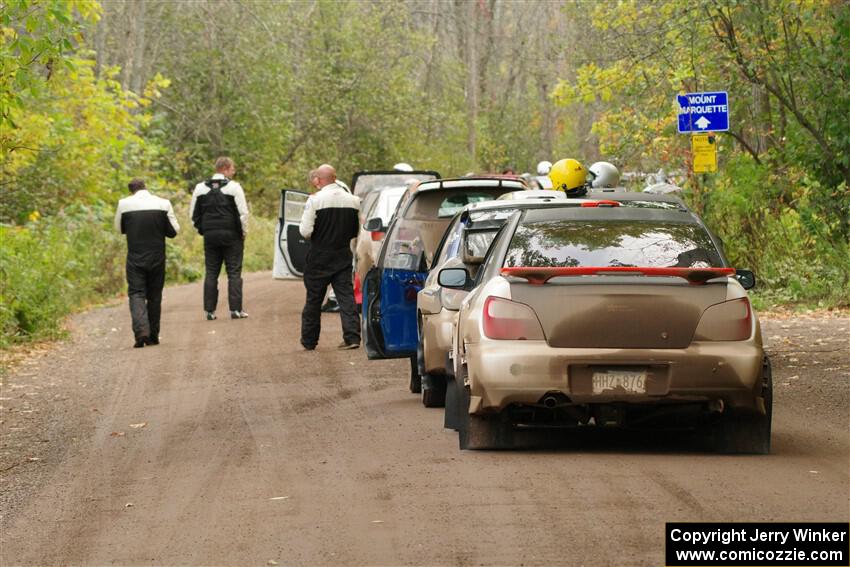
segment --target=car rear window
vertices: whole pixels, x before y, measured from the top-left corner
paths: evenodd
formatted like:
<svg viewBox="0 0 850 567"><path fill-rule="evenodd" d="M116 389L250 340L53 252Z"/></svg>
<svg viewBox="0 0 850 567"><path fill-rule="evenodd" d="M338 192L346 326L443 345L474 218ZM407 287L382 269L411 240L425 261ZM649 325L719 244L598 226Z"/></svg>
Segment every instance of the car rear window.
<svg viewBox="0 0 850 567"><path fill-rule="evenodd" d="M501 195L511 190L511 188L494 187L492 188L448 189L430 190L415 194L412 202L405 211L404 218L414 220L428 220L440 218L450 218L468 204L484 201L495 200Z"/></svg>
<svg viewBox="0 0 850 567"><path fill-rule="evenodd" d="M511 242L504 265L508 267L567 267L590 266L684 267L718 267L723 265L719 253L705 229L697 224L653 221L615 220L555 220L519 224Z"/></svg>
<svg viewBox="0 0 850 567"><path fill-rule="evenodd" d="M398 173L368 174L359 175L354 186L354 194L362 197L374 190L387 187L408 187L412 181L421 182L436 179L436 175L423 173L410 173L400 172Z"/></svg>

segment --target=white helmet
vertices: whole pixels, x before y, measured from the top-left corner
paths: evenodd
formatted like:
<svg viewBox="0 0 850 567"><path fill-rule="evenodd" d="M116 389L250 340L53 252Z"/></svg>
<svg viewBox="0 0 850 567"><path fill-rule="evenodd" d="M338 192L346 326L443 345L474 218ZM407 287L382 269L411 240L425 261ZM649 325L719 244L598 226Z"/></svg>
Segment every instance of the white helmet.
<svg viewBox="0 0 850 567"><path fill-rule="evenodd" d="M552 163L548 161L542 161L537 164L537 176L547 176L552 168Z"/></svg>
<svg viewBox="0 0 850 567"><path fill-rule="evenodd" d="M414 171L413 167L411 165L404 162L399 162L401 163L398 163L393 166L393 170L398 171L406 172L410 172Z"/></svg>
<svg viewBox="0 0 850 567"><path fill-rule="evenodd" d="M608 162L596 162L588 168L593 175L592 188L612 188L620 186L620 172L614 165Z"/></svg>

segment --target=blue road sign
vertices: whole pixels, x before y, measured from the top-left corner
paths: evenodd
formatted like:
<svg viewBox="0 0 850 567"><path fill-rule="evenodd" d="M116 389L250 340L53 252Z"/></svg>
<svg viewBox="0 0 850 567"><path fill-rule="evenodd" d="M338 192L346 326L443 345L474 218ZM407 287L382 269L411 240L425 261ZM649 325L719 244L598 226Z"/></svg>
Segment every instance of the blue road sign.
<svg viewBox="0 0 850 567"><path fill-rule="evenodd" d="M711 131L716 132L729 130L729 113L727 92L703 92L701 93L690 93L677 96L679 108L678 121L678 133L703 132Z"/></svg>

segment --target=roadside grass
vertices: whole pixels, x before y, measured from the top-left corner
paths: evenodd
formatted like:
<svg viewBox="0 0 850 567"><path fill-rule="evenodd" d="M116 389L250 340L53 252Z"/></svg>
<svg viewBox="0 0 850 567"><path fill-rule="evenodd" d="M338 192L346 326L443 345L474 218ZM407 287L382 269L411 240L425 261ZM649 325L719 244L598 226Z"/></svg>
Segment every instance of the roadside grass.
<svg viewBox="0 0 850 567"><path fill-rule="evenodd" d="M59 339L66 335L64 322L67 316L126 293L124 266L126 251L125 238L112 229L114 207L110 205L83 206L69 207L49 219L36 220L21 226L0 226L0 350L25 343ZM193 282L204 276L203 240L195 231L182 206L175 210L182 228L178 237L167 242L167 284ZM271 269L275 220L253 217L248 235L243 265L245 272Z"/></svg>

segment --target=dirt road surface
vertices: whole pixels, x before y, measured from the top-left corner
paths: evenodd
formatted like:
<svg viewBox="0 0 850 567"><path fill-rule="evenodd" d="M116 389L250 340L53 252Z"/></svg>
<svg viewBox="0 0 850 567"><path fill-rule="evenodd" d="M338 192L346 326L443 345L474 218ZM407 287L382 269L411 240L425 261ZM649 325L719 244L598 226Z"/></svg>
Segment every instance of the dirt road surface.
<svg viewBox="0 0 850 567"><path fill-rule="evenodd" d="M442 429L442 411L424 409L417 397L406 392L407 366L405 361L367 361L363 351L335 351L340 339L338 315L324 315L322 340L316 352L301 352L298 343L303 287L299 282L273 282L266 273L246 277L247 320L202 321L200 285L166 289L161 346L133 350L126 302L76 317L72 340L16 368L2 380L0 464L0 560L1 564L430 565L663 565L665 521L847 521L850 406L850 320L839 317L767 318L763 323L775 366L774 452L768 456L722 456L692 451L688 443L659 437L638 442L611 437L550 450L507 452L459 452L455 433Z"/></svg>

